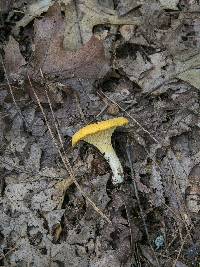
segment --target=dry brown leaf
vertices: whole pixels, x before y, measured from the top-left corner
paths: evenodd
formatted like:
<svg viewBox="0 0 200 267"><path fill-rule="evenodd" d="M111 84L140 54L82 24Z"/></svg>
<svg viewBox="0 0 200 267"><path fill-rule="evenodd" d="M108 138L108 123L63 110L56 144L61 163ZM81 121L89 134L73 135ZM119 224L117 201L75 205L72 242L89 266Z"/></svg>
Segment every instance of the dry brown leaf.
<svg viewBox="0 0 200 267"><path fill-rule="evenodd" d="M108 72L109 68L109 63L105 56L104 49L102 41L93 36L81 49L76 52L69 52L64 50L63 43L65 24L64 20L61 14L60 6L56 4L49 8L47 13L44 18L40 20L36 20L34 25L35 33L35 45L34 66L32 74L32 77L37 80L40 75L40 68L44 74L50 78L60 78L58 79L67 78L101 78Z"/></svg>
<svg viewBox="0 0 200 267"><path fill-rule="evenodd" d="M78 1L77 2L70 0L63 0L66 6L65 9L66 23L64 43L64 46L67 50L72 51L79 49L83 45L91 39L94 26L99 25L105 24L114 25L128 25L126 24L135 25L140 25L141 21L139 17L127 16L118 16L118 12L112 8L112 4L107 3L109 8L105 7L105 1L103 6L102 2L90 0Z"/></svg>
<svg viewBox="0 0 200 267"><path fill-rule="evenodd" d="M4 59L6 70L11 79L17 79L21 71L21 67L26 64L26 62L20 51L18 42L17 42L11 35L7 44L4 49L5 55Z"/></svg>
<svg viewBox="0 0 200 267"><path fill-rule="evenodd" d="M26 3L29 4L25 10L24 11L24 16L21 20L17 21L15 26L13 30L13 34L14 33L17 35L19 32L21 27L24 27L28 25L34 18L38 17L43 13L47 11L49 7L50 6L54 3L53 2L52 0L42 0L38 1L29 1L34 3Z"/></svg>
<svg viewBox="0 0 200 267"><path fill-rule="evenodd" d="M178 7L177 7L179 0L161 0L159 1L161 5L164 9L178 10Z"/></svg>

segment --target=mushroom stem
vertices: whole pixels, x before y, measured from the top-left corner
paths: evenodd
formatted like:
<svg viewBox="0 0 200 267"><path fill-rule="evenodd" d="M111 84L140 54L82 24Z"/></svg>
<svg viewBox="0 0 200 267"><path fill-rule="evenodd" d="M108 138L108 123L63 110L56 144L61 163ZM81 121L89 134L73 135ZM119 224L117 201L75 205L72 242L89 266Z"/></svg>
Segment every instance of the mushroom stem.
<svg viewBox="0 0 200 267"><path fill-rule="evenodd" d="M104 156L105 158L108 162L112 171L113 175L112 179L113 183L114 184L118 184L123 182L124 178L123 169L120 161L115 152L113 148L112 149L111 151L104 152Z"/></svg>
<svg viewBox="0 0 200 267"><path fill-rule="evenodd" d="M111 140L112 133L114 132L115 128L114 126L113 128L109 129L106 131L98 133L94 136L89 136L84 139L87 142L93 145L103 154L105 158L108 162L113 173L113 177L112 178L113 184L118 184L123 182L124 175L123 174L123 169L119 159L112 145Z"/></svg>

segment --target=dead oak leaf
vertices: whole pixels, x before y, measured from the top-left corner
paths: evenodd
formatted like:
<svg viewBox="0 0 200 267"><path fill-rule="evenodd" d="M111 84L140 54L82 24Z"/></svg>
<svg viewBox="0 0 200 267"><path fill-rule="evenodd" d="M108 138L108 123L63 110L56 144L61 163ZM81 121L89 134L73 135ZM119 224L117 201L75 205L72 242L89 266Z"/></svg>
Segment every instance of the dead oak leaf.
<svg viewBox="0 0 200 267"><path fill-rule="evenodd" d="M128 25L126 24L135 25L140 25L142 20L138 17L128 16L119 16L117 10L114 10L112 1L107 1L108 6L106 7L104 6L103 1L85 0L80 1L66 0L61 0L65 5L66 24L64 40L64 46L67 50L72 51L76 50L88 41L89 41L92 36L93 28L98 25Z"/></svg>
<svg viewBox="0 0 200 267"><path fill-rule="evenodd" d="M60 6L56 4L49 8L47 13L44 18L40 20L36 20L34 24L35 36L35 48L34 63L33 68L32 77L37 80L40 75L40 69L49 78L55 78L59 79L68 78L89 78L93 79L102 77L108 72L109 68L109 63L105 56L103 42L94 36L79 50L76 52L71 52L64 50L63 44L65 24L64 18L63 18L61 13Z"/></svg>

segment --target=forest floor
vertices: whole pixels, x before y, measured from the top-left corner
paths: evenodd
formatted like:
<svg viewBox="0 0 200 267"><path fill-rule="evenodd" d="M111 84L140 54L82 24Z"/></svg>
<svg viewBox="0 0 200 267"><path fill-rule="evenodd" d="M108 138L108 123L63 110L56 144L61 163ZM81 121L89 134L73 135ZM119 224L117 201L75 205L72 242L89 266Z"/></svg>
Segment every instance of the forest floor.
<svg viewBox="0 0 200 267"><path fill-rule="evenodd" d="M199 203L200 191L200 49L200 1L190 0L61 0L0 0L0 7L0 208L0 266L67 267L145 267L149 266L162 267L199 267L200 241ZM124 182L120 185L113 185L111 169L101 153L93 146L83 142L72 148L72 135L85 125L118 117L126 117L129 121L127 126L117 128L112 137L112 144L123 166L124 174Z"/></svg>

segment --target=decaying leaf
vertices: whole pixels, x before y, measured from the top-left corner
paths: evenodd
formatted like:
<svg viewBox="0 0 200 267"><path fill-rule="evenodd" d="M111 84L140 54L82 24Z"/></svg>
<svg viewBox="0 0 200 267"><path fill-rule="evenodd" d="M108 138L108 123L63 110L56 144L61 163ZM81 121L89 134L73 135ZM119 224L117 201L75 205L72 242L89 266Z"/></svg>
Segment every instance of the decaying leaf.
<svg viewBox="0 0 200 267"><path fill-rule="evenodd" d="M179 0L159 0L160 3L163 8L168 9L174 10L178 10L177 4L179 3Z"/></svg>
<svg viewBox="0 0 200 267"><path fill-rule="evenodd" d="M109 267L116 266L120 266L120 261L115 253L111 250L112 251L107 251L107 253L103 254L101 258L97 258L93 260L91 260L91 266L96 267L101 267L105 266Z"/></svg>
<svg viewBox="0 0 200 267"><path fill-rule="evenodd" d="M118 0L118 2L117 9L120 15L123 16L129 12L143 4L143 1L141 0L128 0L126 1L122 0Z"/></svg>
<svg viewBox="0 0 200 267"><path fill-rule="evenodd" d="M65 11L66 13L66 25L64 42L64 46L66 49L71 51L79 49L82 45L86 43L91 39L92 35L92 31L94 26L104 24L110 24L117 25L130 24L137 25L141 23L141 19L132 17L131 18L127 17L118 17L117 11L99 5L97 1L89 0L79 1L77 5L73 0L67 0Z"/></svg>
<svg viewBox="0 0 200 267"><path fill-rule="evenodd" d="M200 32L199 23L199 16L189 12L190 13L186 13L182 12L176 19L172 20L171 24L172 24L170 28L167 30L167 34L163 35L162 42L169 52L176 59L178 59L183 62L189 59L193 56L199 53L200 46L199 45L199 36Z"/></svg>
<svg viewBox="0 0 200 267"><path fill-rule="evenodd" d="M62 228L60 224L62 216L63 216L65 210L63 209L58 209L49 212L45 214L45 216L47 220L49 229L50 229L51 233L54 237L54 242L58 240L62 231Z"/></svg>
<svg viewBox="0 0 200 267"><path fill-rule="evenodd" d="M15 34L19 33L20 27L24 27L35 18L41 15L42 13L47 11L50 5L51 6L53 4L53 0L38 0L35 2L30 4L24 12L25 12L25 16L18 22L17 22L15 27L14 30Z"/></svg>
<svg viewBox="0 0 200 267"><path fill-rule="evenodd" d="M90 194L94 200L97 204L101 209L105 209L110 199L107 194L106 189L107 182L109 178L109 176L107 173L106 175L100 176L96 176L91 182L91 186L88 191L91 190ZM88 210L87 213L89 213Z"/></svg>
<svg viewBox="0 0 200 267"><path fill-rule="evenodd" d="M63 47L63 35L65 27L65 23L62 17L60 7L61 6L55 5L50 7L45 17L40 20L36 20L34 25L35 31L35 44L34 65L34 69L32 75L33 78L38 79L38 74L40 77L40 70L42 70L43 74L51 78L76 78L74 77L83 78L101 78L107 73L109 69L109 65L108 61L105 56L104 49L102 41L93 36L86 45L76 52L70 52L66 51Z"/></svg>
<svg viewBox="0 0 200 267"><path fill-rule="evenodd" d="M184 72L178 75L178 79L179 77L180 79L189 83L193 86L197 88L198 89L200 89L200 70L198 69L191 69L189 70Z"/></svg>
<svg viewBox="0 0 200 267"><path fill-rule="evenodd" d="M65 178L67 179L60 181L55 184L55 188L57 191L58 195L60 198L59 205L58 203L58 208L62 208L61 207L63 203L64 197L66 191L70 186L71 185L73 184L73 180L69 178Z"/></svg>
<svg viewBox="0 0 200 267"><path fill-rule="evenodd" d="M153 205L157 206L157 207L162 205L165 201L164 196L164 187L162 182L162 178L159 171L157 167L154 162L152 168L152 172L150 181L150 185L153 190L153 193L151 194L151 198L153 202Z"/></svg>
<svg viewBox="0 0 200 267"><path fill-rule="evenodd" d="M136 55L136 59L134 60L131 59L133 58L128 57L124 59L119 60L119 66L123 68L123 69L130 78L130 80L135 81L133 82L139 83L139 82L142 77L146 77L145 74L145 72L147 72L151 70L153 68L151 63L146 60L145 61L140 53L137 53Z"/></svg>
<svg viewBox="0 0 200 267"><path fill-rule="evenodd" d="M176 64L176 72L177 74L188 71L188 70L192 69L199 68L200 64L200 53L196 53L196 54L191 56L185 60L178 59L174 59L174 61Z"/></svg>
<svg viewBox="0 0 200 267"><path fill-rule="evenodd" d="M169 150L168 153L168 158L169 156L171 166L174 172L175 178L176 179L180 189L182 193L184 193L187 187L188 183L188 177L190 169L190 158L189 158L185 155L184 154L180 155L180 158L177 158L177 157L172 150Z"/></svg>
<svg viewBox="0 0 200 267"><path fill-rule="evenodd" d="M41 209L42 211L47 212L51 211L55 209L60 209L63 199L66 188L70 186L72 182L68 177L59 182L53 179L61 176L66 175L66 171L62 169L63 170L51 168L45 168L39 172L37 176L40 177L36 180L27 175L9 176L6 177L7 188L5 194L7 200L13 212L21 210L21 211L28 212L31 206L33 210ZM43 179L41 178L48 177L48 180Z"/></svg>
<svg viewBox="0 0 200 267"><path fill-rule="evenodd" d="M72 0L63 0L59 1L65 5L65 9L66 27L64 37L64 46L66 50L73 51L79 49L83 45L91 39L92 35L92 31L94 26L101 24L113 24L117 25L128 24L133 24L135 25L140 24L140 19L132 17L118 17L117 11L113 9L109 6L109 8L102 4L97 1L90 0L78 1L76 2ZM49 7L53 5L54 1L52 0L42 0L29 5L25 11L25 15L16 25L14 30L15 34L19 32L20 27L24 27L35 18L41 15L42 13L47 11Z"/></svg>
<svg viewBox="0 0 200 267"><path fill-rule="evenodd" d="M149 56L149 60L145 60L140 53L136 53L136 58L134 61L132 58L128 57L120 59L117 62L117 66L122 68L128 76L130 80L135 82L142 88L144 93L150 92L155 88L164 82L167 78L167 77L171 77L174 70L174 67L172 63L170 58L167 58L167 55L163 52L159 52L161 53L155 53Z"/></svg>
<svg viewBox="0 0 200 267"><path fill-rule="evenodd" d="M187 60L183 61L183 62L179 60L176 61L177 77L178 78L182 80L187 82L198 89L200 89L200 81L199 77L200 71L199 72L200 60L200 53L197 53L197 54L191 57Z"/></svg>
<svg viewBox="0 0 200 267"><path fill-rule="evenodd" d="M6 70L10 78L14 80L18 78L21 71L21 69L26 63L26 62L20 51L19 46L19 44L11 35L7 44L4 49L5 55L4 59L5 63Z"/></svg>
<svg viewBox="0 0 200 267"><path fill-rule="evenodd" d="M122 25L119 30L125 41L130 43L142 45L148 47L149 45L147 41L140 31L138 31L138 27L134 25Z"/></svg>

